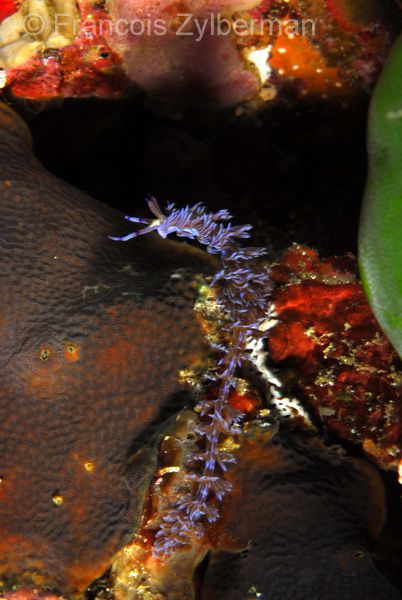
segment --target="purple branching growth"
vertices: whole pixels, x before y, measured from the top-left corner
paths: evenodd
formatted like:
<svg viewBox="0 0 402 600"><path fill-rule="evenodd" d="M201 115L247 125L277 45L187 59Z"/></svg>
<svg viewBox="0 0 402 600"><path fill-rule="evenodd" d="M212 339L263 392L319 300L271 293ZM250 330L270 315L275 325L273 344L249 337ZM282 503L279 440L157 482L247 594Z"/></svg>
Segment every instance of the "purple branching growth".
<svg viewBox="0 0 402 600"><path fill-rule="evenodd" d="M217 391L216 396L202 401L197 408L203 421L197 432L204 441L203 450L192 458L203 466L200 472L189 473L188 477L195 485L195 493L183 494L168 514L164 516L163 522L156 535L154 550L156 555L168 554L178 547L187 544L192 536L203 534L203 521L213 522L219 518L219 512L213 499L220 501L231 488L230 483L222 477L229 464L235 462L234 455L219 448L222 435L238 431L237 427L243 416L231 407L228 402L230 393L235 387L238 368L248 361L247 343L251 336L261 335L259 327L266 313L271 286L268 268L253 265L249 262L265 254L265 249L257 247L240 247L237 240L250 237L251 225L234 226L230 224L231 214L226 210L208 214L202 204L177 209L170 203L163 214L155 198L150 198L147 203L155 219L140 219L126 216L127 220L147 226L124 237L112 239L125 241L155 230L163 238L172 233L195 240L204 246L209 253L220 256L221 268L210 284L215 290L216 298L222 317L220 325L225 343L220 345L221 357L213 377Z"/></svg>

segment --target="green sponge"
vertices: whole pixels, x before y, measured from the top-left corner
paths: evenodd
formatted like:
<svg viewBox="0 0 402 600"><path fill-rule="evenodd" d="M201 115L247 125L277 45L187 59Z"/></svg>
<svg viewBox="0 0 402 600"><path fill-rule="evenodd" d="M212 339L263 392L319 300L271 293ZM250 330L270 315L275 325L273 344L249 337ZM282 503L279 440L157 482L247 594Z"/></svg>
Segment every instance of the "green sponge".
<svg viewBox="0 0 402 600"><path fill-rule="evenodd" d="M361 216L359 235L359 264L362 281L370 304L378 321L398 353L402 357L402 36L396 43L384 68L374 93L370 107L368 133L369 174Z"/></svg>

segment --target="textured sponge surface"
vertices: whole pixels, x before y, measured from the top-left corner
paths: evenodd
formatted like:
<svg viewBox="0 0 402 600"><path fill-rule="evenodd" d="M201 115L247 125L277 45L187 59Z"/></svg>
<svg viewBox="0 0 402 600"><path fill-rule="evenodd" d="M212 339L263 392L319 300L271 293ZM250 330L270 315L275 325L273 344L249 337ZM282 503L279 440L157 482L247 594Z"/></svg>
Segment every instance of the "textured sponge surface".
<svg viewBox="0 0 402 600"><path fill-rule="evenodd" d="M8 111L0 115L0 229L0 337L2 349L0 357L0 573L57 586L64 591L82 590L108 566L113 555L135 529L141 510L141 502L151 470L147 442L162 421L175 395L181 391L177 373L199 358L204 347L201 329L194 316L193 306L197 291L193 273L207 268L199 254L180 245L144 238L127 245L111 241L107 236L119 233L126 228L121 214L108 209L45 171L32 159L21 161L20 145L23 135L15 136Z"/></svg>

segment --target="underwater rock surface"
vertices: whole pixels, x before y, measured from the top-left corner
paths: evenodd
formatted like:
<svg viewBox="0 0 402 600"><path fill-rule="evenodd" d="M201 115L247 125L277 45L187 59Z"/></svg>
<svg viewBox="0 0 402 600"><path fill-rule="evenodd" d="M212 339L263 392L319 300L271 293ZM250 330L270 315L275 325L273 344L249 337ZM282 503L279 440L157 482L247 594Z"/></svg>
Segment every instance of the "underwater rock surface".
<svg viewBox="0 0 402 600"><path fill-rule="evenodd" d="M274 363L281 366L281 376L293 393L309 407L320 421L344 440L362 445L367 455L381 467L397 470L401 455L402 368L400 359L378 324L357 278L356 262L353 256L321 259L316 251L294 243L273 268L273 277L279 285L274 301L279 322L271 332L269 342L270 356Z"/></svg>
<svg viewBox="0 0 402 600"><path fill-rule="evenodd" d="M6 105L0 105L0 279L0 337L3 351L0 361L0 571L3 578L56 586L65 592L82 590L109 565L111 558L135 529L142 510L142 500L153 468L147 448L155 428L160 432L166 408L171 411L174 397L183 392L177 373L199 359L205 349L202 333L192 310L197 291L193 273L207 271L212 263L197 250L152 238L127 246L114 243L106 236L120 232L124 226L121 214L104 206L45 171L32 155L29 133L24 123Z"/></svg>
<svg viewBox="0 0 402 600"><path fill-rule="evenodd" d="M234 490L224 498L219 522L207 526L205 535L161 562L152 555L153 535L185 479L185 470L199 448L196 433L199 415L186 410L173 426L167 417L177 412L176 398L184 389L178 378L179 370L198 365L206 355L203 332L192 308L199 292L195 273L208 273L215 267L209 257L188 246L146 236L126 244L114 244L106 236L125 233L123 217L46 172L32 156L29 135L24 123L7 107L0 104L0 191L1 246L0 335L3 342L0 397L0 572L5 583L22 587L4 592L9 600L35 600L51 586L67 596L80 592L113 563L115 599L136 598L182 600L248 600L262 596L279 600L396 599L400 597L374 566L369 553L369 538L378 536L385 519L384 491L377 471L364 462L346 458L335 449L326 449L318 439L283 427L267 431L257 417L262 407L257 398L234 395L231 405L247 413L242 430L224 441L239 461L227 472ZM334 277L332 265L321 265L313 252L309 270L324 279ZM161 435L166 463L158 464L153 452ZM276 272L276 282L285 283L296 274L290 269ZM210 557L202 577L196 571L208 552ZM351 284L349 272L341 284ZM142 502L148 489L144 513Z"/></svg>
<svg viewBox="0 0 402 600"><path fill-rule="evenodd" d="M401 597L380 574L373 563L368 550L368 533L379 534L384 516L384 500L381 481L374 469L362 461L338 456L335 451L324 447L317 439L284 429L271 441L265 444L256 438L250 437L239 451L239 463L231 470L229 477L234 484L234 491L229 501L224 503L222 528L215 539L218 551L212 552L201 595L202 600L247 600L262 598L273 600L356 600L396 600Z"/></svg>
<svg viewBox="0 0 402 600"><path fill-rule="evenodd" d="M196 448L194 432L198 418L192 411L183 411L161 447L163 459L148 498L142 524L132 543L121 551L113 564L111 585L118 600L130 597L139 598L146 593L149 600L250 600L256 597L283 600L382 599L398 600L399 596L373 563L370 553L370 543L381 533L386 516L384 487L377 470L363 460L347 457L339 447L326 447L317 436L283 426L279 428L258 417L247 422L239 435L228 438L223 444L234 450L238 463L229 469L227 477L233 486L233 491L225 497L221 506L221 518L215 523L207 525L205 535L158 561L152 555L153 535L167 506L186 482L186 467Z"/></svg>
<svg viewBox="0 0 402 600"><path fill-rule="evenodd" d="M1 87L6 87L16 96L35 100L91 96L114 98L140 90L145 94L147 104L157 111L177 116L183 111L227 108L255 99L260 106L278 97L285 99L307 96L348 100L373 86L395 35L396 7L373 0L367 2L334 0L187 0L178 3L174 0L107 0L51 1L43 6L34 0L25 0L21 3L5 0L0 6L0 51Z"/></svg>

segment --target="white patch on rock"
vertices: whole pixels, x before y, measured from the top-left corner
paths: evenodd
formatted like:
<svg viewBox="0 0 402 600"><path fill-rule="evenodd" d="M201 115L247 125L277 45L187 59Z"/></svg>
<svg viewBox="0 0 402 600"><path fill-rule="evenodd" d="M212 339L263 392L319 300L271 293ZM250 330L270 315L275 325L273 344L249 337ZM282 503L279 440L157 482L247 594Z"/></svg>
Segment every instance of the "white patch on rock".
<svg viewBox="0 0 402 600"><path fill-rule="evenodd" d="M288 397L283 394L283 384L277 376L266 365L267 354L264 348L264 338L250 338L246 348L250 351L250 360L261 375L268 388L271 395L271 401L277 410L281 418L285 419L301 417L304 421L307 428L314 427L309 414L302 405L299 400L293 397ZM262 332L266 332L273 328L278 322L274 304L271 304L267 310L266 319L261 323L259 328Z"/></svg>

